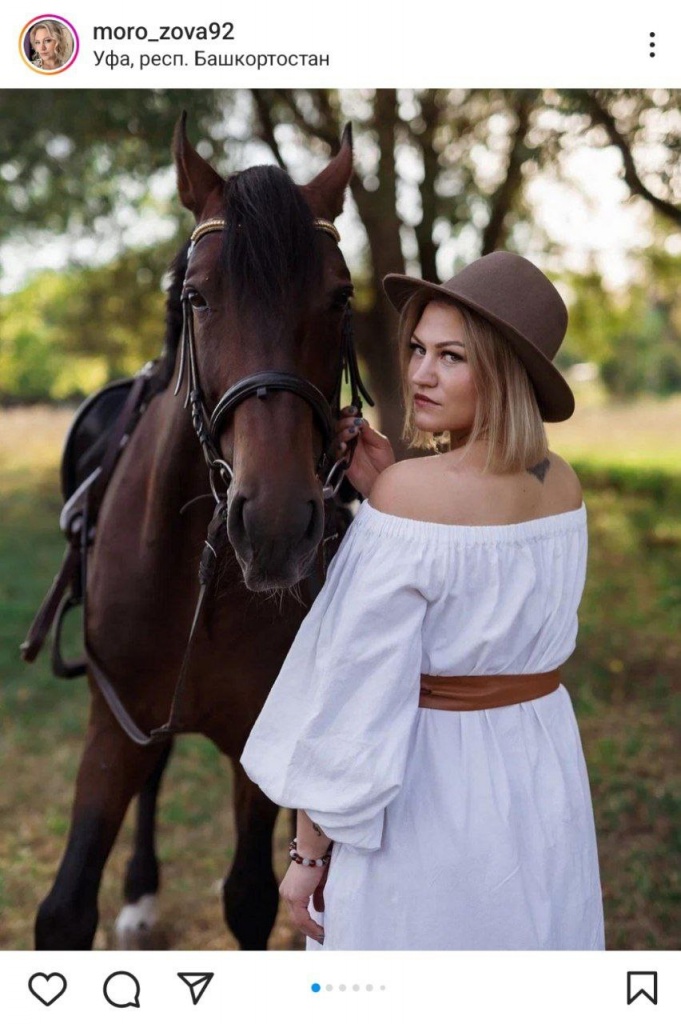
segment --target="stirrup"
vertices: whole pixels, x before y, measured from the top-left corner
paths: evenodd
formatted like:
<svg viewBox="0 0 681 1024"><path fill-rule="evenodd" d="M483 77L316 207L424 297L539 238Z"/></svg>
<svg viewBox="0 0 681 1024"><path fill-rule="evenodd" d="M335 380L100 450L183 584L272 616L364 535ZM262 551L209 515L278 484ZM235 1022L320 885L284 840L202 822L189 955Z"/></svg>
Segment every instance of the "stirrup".
<svg viewBox="0 0 681 1024"><path fill-rule="evenodd" d="M71 609L82 605L82 599L69 594L64 599L59 607L55 620L52 645L52 673L59 678L70 679L86 674L87 666L85 658L70 660L64 659L61 652L62 640L62 628L64 620Z"/></svg>

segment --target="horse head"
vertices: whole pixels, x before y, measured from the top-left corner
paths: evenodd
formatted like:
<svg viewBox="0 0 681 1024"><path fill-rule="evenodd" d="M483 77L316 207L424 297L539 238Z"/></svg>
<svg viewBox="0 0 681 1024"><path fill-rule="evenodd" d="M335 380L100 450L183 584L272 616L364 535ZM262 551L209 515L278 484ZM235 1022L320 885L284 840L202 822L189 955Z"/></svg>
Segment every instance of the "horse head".
<svg viewBox="0 0 681 1024"><path fill-rule="evenodd" d="M256 591L291 586L309 574L324 528L324 510L320 472L328 470L327 455L333 416L338 412L341 370L346 349L352 283L332 221L342 212L345 191L352 172L351 127L346 127L338 154L309 184L298 188L284 171L274 166L256 166L223 179L196 151L187 139L184 114L175 131L174 150L180 199L197 219L183 283L184 333L180 374L189 374L187 397L214 483L229 485L227 532L249 589Z"/></svg>

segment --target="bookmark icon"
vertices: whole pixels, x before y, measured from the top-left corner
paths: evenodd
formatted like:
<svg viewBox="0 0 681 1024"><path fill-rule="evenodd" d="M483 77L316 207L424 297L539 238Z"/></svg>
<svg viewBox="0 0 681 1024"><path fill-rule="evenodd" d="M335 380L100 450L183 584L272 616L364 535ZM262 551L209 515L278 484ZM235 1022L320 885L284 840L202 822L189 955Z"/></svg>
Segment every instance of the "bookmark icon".
<svg viewBox="0 0 681 1024"><path fill-rule="evenodd" d="M646 997L652 1004L657 1005L658 999L658 976L656 971L631 971L627 973L627 1005L631 1005L634 1001L640 997Z"/></svg>

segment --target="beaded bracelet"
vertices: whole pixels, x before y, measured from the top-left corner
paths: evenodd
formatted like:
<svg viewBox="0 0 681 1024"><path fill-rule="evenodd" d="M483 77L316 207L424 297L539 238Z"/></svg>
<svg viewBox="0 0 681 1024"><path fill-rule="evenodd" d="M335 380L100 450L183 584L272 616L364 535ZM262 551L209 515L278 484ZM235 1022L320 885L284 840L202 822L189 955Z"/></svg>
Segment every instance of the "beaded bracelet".
<svg viewBox="0 0 681 1024"><path fill-rule="evenodd" d="M317 867L325 866L330 860L333 842L330 843L325 854L319 858L303 858L297 851L297 838L294 838L289 844L289 857L296 863L304 866Z"/></svg>

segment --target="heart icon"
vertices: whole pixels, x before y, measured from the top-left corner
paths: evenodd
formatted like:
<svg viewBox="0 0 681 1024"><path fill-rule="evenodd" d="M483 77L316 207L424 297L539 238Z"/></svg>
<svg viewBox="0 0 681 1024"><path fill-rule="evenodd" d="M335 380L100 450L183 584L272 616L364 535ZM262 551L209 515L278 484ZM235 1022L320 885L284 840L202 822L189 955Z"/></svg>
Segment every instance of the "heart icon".
<svg viewBox="0 0 681 1024"><path fill-rule="evenodd" d="M67 982L65 977L59 973L53 973L48 975L43 973L36 973L28 980L28 987L32 994L46 1006L50 1006L63 995L67 987Z"/></svg>

